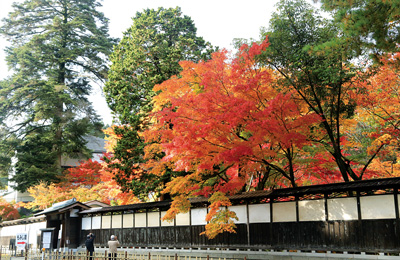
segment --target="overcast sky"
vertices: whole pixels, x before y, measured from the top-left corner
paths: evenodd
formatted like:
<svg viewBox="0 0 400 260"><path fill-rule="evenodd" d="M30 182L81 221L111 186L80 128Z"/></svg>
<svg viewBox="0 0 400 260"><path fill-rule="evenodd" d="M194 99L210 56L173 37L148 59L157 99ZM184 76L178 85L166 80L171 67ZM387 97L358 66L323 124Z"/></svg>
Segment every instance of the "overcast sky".
<svg viewBox="0 0 400 260"><path fill-rule="evenodd" d="M222 48L232 49L231 44L234 38L256 39L260 39L260 28L268 26L268 23L271 13L275 11L275 5L279 0L248 0L244 1L232 0L129 0L104 0L101 10L110 21L109 26L111 36L121 38L124 32L129 28L132 23L132 18L137 12L147 8L170 7L181 7L182 13L191 17L197 28L197 35L202 37L213 45ZM100 86L95 86L94 93L92 100L96 109L103 119L106 124L111 124L111 115L102 96ZM7 46L7 42L2 38L0 38L0 80L10 75L4 60L5 56L3 49ZM0 18L3 19L12 9L11 4L16 0L0 0Z"/></svg>

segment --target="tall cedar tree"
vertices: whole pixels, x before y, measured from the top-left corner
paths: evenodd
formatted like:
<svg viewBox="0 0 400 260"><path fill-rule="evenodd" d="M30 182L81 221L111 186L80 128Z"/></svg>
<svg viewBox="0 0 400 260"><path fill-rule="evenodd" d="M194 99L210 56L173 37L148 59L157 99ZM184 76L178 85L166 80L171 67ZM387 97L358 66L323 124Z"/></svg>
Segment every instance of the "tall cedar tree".
<svg viewBox="0 0 400 260"><path fill-rule="evenodd" d="M1 130L0 155L2 165L9 167L11 156L16 155L16 173L13 179L17 185L17 189L23 191L42 180L50 182L57 181L61 170L61 159L63 155L74 156L89 156L83 136L101 129L102 124L87 98L91 90L90 80L105 80L107 73L107 58L115 41L108 36L108 22L102 13L96 10L101 4L95 0L26 0L25 2L12 4L14 9L3 21L0 31L9 41L11 47L6 49L8 65L14 73L10 78L0 83L0 118Z"/></svg>
<svg viewBox="0 0 400 260"><path fill-rule="evenodd" d="M151 174L142 174L138 167L143 161L143 139L137 134L147 127L148 123L146 119L151 107L151 99L155 94L153 90L154 85L158 84L179 73L181 69L178 62L182 60L196 61L209 58L213 50L210 44L201 37L196 36L196 28L191 18L181 13L181 9L177 7L167 9L161 8L157 10L149 9L137 13L133 20L133 25L125 32L122 40L114 49L111 59L112 63L105 89L107 102L121 123L122 127L114 127L114 134L119 137L114 152L113 160L108 161L109 167L117 169L116 180L126 189L131 189L139 196L146 197L150 191L158 191L169 179L168 174L161 178Z"/></svg>
<svg viewBox="0 0 400 260"><path fill-rule="evenodd" d="M319 115L322 119L321 128L327 137L315 141L321 142L333 157L336 163L344 181L361 179L366 168L365 165L356 170L350 159L346 157L342 145L341 123L354 115L355 102L349 95L351 89L353 76L351 64L348 62L355 54L348 50L346 40L339 37L340 32L333 22L321 18L310 5L304 1L298 0L294 1L284 0L278 4L278 13L273 14L270 24L269 32L264 33L269 36L270 46L264 54L266 62L278 71L284 78L280 85L296 91L301 98L308 104L310 110Z"/></svg>

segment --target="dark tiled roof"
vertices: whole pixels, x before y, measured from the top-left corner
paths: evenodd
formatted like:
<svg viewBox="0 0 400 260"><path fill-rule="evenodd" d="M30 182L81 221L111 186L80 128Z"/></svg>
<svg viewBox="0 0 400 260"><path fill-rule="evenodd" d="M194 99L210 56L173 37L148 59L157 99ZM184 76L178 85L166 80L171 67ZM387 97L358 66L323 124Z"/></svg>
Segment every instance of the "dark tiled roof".
<svg viewBox="0 0 400 260"><path fill-rule="evenodd" d="M7 221L4 221L0 223L0 227L9 226L25 224L40 222L42 222L46 221L46 220L45 216L40 216L36 217L32 217L20 219Z"/></svg>
<svg viewBox="0 0 400 260"><path fill-rule="evenodd" d="M367 191L377 189L400 188L400 178L386 178L384 179L372 179L368 180L343 183L339 183L316 185L298 187L294 188L278 189L270 191L259 191L247 192L229 196L230 200L247 200L265 198L276 197L301 196L305 195L320 194L351 191ZM96 208L86 210L79 212L82 214L89 214L106 212L125 211L130 210L162 208L169 207L172 201L162 201L160 202L156 202L142 203L127 205L110 207ZM190 200L192 204L208 203L208 198L198 197L200 198L191 198Z"/></svg>
<svg viewBox="0 0 400 260"><path fill-rule="evenodd" d="M128 205L114 206L98 208L94 208L86 210L79 212L81 214L95 213L108 212L123 211L139 209L151 209L156 208L169 207L171 203L170 199L167 201L154 202L144 203L132 204Z"/></svg>
<svg viewBox="0 0 400 260"><path fill-rule="evenodd" d="M85 209L91 208L90 207L80 202L76 201L76 199L74 198L72 199L61 202L53 204L53 206L35 214L34 216L38 216L40 215L52 213L57 212L61 212L67 210L76 206L79 206Z"/></svg>
<svg viewBox="0 0 400 260"><path fill-rule="evenodd" d="M101 153L106 152L105 146L106 140L103 139L98 137L92 136L85 136L84 138L87 143L86 146L88 149L92 150L93 153Z"/></svg>

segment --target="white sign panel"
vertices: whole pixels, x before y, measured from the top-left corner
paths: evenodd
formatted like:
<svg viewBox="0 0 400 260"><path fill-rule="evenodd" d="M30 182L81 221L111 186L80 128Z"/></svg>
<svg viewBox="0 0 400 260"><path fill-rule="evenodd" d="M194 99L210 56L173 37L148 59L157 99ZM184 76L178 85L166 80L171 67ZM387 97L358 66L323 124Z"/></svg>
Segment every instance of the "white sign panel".
<svg viewBox="0 0 400 260"><path fill-rule="evenodd" d="M25 248L25 247L28 243L28 233L17 233L16 236L16 246L19 248Z"/></svg>
<svg viewBox="0 0 400 260"><path fill-rule="evenodd" d="M48 249L50 249L51 239L51 232L44 232L42 233L43 237L43 248Z"/></svg>

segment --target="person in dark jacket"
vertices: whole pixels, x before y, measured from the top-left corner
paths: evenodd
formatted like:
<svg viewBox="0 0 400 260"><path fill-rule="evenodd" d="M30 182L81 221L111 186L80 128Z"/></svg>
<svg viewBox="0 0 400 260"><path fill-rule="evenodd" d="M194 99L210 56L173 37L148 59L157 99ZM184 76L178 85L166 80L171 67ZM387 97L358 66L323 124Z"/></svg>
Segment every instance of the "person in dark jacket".
<svg viewBox="0 0 400 260"><path fill-rule="evenodd" d="M87 238L85 242L85 247L86 245L87 252L90 257L89 256L89 260L93 260L94 248L94 241L95 235L93 233L89 233L87 236Z"/></svg>

